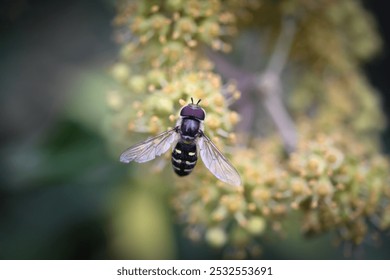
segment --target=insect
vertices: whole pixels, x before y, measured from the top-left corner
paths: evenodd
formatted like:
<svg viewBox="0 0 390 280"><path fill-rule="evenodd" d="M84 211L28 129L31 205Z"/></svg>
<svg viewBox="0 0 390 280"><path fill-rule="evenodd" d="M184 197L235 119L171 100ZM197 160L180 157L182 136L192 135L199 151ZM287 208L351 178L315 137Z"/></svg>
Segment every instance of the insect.
<svg viewBox="0 0 390 280"><path fill-rule="evenodd" d="M120 161L124 163L129 163L133 161L141 163L149 161L167 152L170 147L173 146L171 160L172 166L175 173L180 176L185 176L190 174L194 168L197 162L199 152L201 158L206 167L220 180L226 183L236 186L242 185L239 173L219 150L211 140L204 133L204 121L206 116L206 112L199 104L201 99L195 104L191 97L191 103L181 108L180 115L175 127L147 140L130 147L121 154Z"/></svg>

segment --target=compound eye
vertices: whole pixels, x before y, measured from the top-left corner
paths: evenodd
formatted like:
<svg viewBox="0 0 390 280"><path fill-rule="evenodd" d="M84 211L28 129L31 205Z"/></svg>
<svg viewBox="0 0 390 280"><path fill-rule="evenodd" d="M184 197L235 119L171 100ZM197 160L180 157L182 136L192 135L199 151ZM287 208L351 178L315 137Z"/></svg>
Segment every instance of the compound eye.
<svg viewBox="0 0 390 280"><path fill-rule="evenodd" d="M200 108L197 108L194 112L194 117L200 120L204 120L205 118L205 113L203 109L199 107Z"/></svg>
<svg viewBox="0 0 390 280"><path fill-rule="evenodd" d="M186 106L182 108L180 112L180 116L189 116L190 110L187 108L190 106Z"/></svg>
<svg viewBox="0 0 390 280"><path fill-rule="evenodd" d="M180 116L187 117L195 118L200 120L204 120L205 118L205 113L203 109L201 107L192 105L188 105L184 107L183 107L181 111L180 112Z"/></svg>

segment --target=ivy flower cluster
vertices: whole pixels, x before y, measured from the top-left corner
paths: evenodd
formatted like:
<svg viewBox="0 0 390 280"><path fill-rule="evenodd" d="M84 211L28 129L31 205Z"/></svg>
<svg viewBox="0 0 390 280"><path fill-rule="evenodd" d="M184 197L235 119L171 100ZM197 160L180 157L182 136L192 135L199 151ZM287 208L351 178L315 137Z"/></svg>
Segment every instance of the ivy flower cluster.
<svg viewBox="0 0 390 280"><path fill-rule="evenodd" d="M383 156L371 153L365 146L355 142L353 136L340 133L313 136L301 130L302 138L295 153L287 160L283 160L284 156L282 152L280 143L271 137L257 142L257 146L262 147L260 151L253 149L240 149L234 154L233 161L244 179L243 187L239 189L231 189L219 183L204 179L199 188L190 180L184 182L178 187L179 192L173 204L188 227L187 231L192 239L197 240L203 236L211 246L222 247L227 244L228 251L235 252L235 257L247 257L259 251L261 237L268 232L283 233L283 221L288 219L293 213L300 212L302 217L300 224L302 232L307 236L313 236L332 231L339 241L348 242L356 246L363 244L367 239L368 233L388 229L390 212L388 207L390 196L389 161ZM197 177L208 173L204 170L198 172Z"/></svg>
<svg viewBox="0 0 390 280"><path fill-rule="evenodd" d="M122 85L109 93L107 103L113 111L111 125L117 127L122 125L123 121L127 121L127 130L119 136L118 143L122 143L133 132L156 134L174 126L178 116L176 114L181 107L190 102L190 98L203 100L201 104L207 112L206 125L208 129L208 134L219 145L226 143L235 143L236 137L232 130L239 120L239 115L235 112L230 110L228 106L236 101L241 95L232 83L223 83L221 77L213 72L213 63L201 53L199 42L215 50L228 51L230 47L222 39L234 34L233 24L236 20L236 16L224 8L219 0L211 1L141 1L122 1L118 15L114 22L123 29L118 36L123 45L120 55L120 61L113 66L111 70L113 77ZM251 7L250 2L241 4L232 0L232 6Z"/></svg>
<svg viewBox="0 0 390 280"><path fill-rule="evenodd" d="M260 241L267 232L286 233L282 223L296 213L301 213L300 225L305 236L317 235L330 231L335 232L341 241L362 245L373 227L385 231L390 225L390 200L389 161L379 153L378 134L384 123L374 91L359 70L361 62L369 59L377 50L380 42L372 26L372 20L356 0L334 1L324 0L313 2L302 0L287 1L227 0L197 0L135 1L120 1L118 14L114 21L118 28L117 40L122 46L118 61L111 69L112 76L118 81L118 87L107 94L107 105L111 109L107 123L108 131L115 131L116 138L109 134L114 146L125 147L140 133L155 135L174 126L178 118L177 112L192 99L202 99L201 105L206 111L205 132L230 159L241 175L242 186L234 188L219 181L200 163L189 178L172 178L175 186L172 203L180 223L185 225L187 236L194 241L204 241L214 247L222 248L228 257L241 258L259 255L262 250ZM229 52L238 30L252 29L269 36L269 45L273 46L275 34L280 32L280 18L293 15L297 20L297 31L289 59L293 62L292 67L302 64L291 75L294 82L288 102L299 129L300 140L294 153L287 156L279 138L273 134L260 139L253 137L250 145L240 145L240 136L233 132L242 117L229 107L242 96L234 83L226 82L214 70L214 64L203 50Z"/></svg>

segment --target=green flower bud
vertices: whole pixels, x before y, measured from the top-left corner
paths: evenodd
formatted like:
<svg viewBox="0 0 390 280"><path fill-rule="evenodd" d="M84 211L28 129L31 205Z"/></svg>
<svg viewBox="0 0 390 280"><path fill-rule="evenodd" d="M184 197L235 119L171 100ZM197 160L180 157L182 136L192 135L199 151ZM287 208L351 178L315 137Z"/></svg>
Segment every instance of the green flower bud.
<svg viewBox="0 0 390 280"><path fill-rule="evenodd" d="M214 40L220 35L220 27L218 23L213 20L206 20L202 22L199 28L199 36L202 41L209 44Z"/></svg>
<svg viewBox="0 0 390 280"><path fill-rule="evenodd" d="M146 79L144 76L140 75L133 75L128 81L128 85L131 91L135 92L136 93L142 93L146 92L146 88L147 84Z"/></svg>
<svg viewBox="0 0 390 280"><path fill-rule="evenodd" d="M206 240L211 246L216 247L221 247L225 245L227 241L227 236L225 230L219 227L212 227L207 230L205 237Z"/></svg>
<svg viewBox="0 0 390 280"><path fill-rule="evenodd" d="M185 0L167 0L166 2L166 6L169 10L174 11L178 11L182 9L183 9Z"/></svg>
<svg viewBox="0 0 390 280"><path fill-rule="evenodd" d="M122 63L118 63L114 65L111 71L112 74L114 78L121 82L123 82L127 80L129 78L130 74L130 70L128 66L126 64Z"/></svg>
<svg viewBox="0 0 390 280"><path fill-rule="evenodd" d="M266 227L266 221L261 217L251 217L248 221L246 227L247 231L253 235L260 235L265 231Z"/></svg>

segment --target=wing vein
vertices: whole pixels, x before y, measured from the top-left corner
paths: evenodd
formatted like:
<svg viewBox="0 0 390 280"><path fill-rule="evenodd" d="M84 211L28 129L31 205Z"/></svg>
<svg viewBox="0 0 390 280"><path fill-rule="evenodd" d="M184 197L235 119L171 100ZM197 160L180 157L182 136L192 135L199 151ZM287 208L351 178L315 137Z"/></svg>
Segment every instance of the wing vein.
<svg viewBox="0 0 390 280"><path fill-rule="evenodd" d="M154 137L150 138L127 149L121 154L120 159L121 162L128 163L132 161L141 162L145 162L149 161L162 154L166 152L177 138L177 128L175 128L164 132Z"/></svg>
<svg viewBox="0 0 390 280"><path fill-rule="evenodd" d="M200 154L205 165L217 178L224 182L237 186L241 185L241 181L239 173L237 171L231 164L227 159L218 149L215 145L206 135L202 134L199 139L198 143L200 150Z"/></svg>

